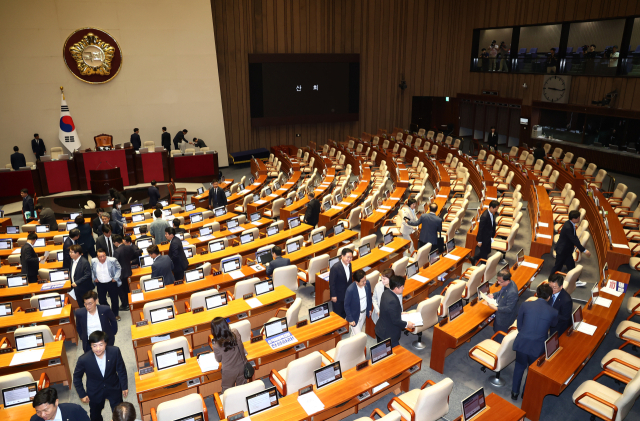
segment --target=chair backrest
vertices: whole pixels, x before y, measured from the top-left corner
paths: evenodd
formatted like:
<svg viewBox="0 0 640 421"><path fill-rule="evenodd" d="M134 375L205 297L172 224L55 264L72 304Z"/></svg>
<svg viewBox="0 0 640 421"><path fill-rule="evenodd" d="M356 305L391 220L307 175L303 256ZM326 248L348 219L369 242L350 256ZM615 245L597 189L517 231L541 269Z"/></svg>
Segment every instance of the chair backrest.
<svg viewBox="0 0 640 421"><path fill-rule="evenodd" d="M569 164L572 162L574 155L572 152L567 152L564 157L563 160L563 161L565 164Z"/></svg>
<svg viewBox="0 0 640 421"><path fill-rule="evenodd" d="M449 412L449 397L454 385L453 381L447 377L434 385L421 390L419 394L415 405L413 409L416 415L415 421L419 421L436 420L441 418Z"/></svg>
<svg viewBox="0 0 640 421"><path fill-rule="evenodd" d="M511 250L514 244L519 228L519 223L515 223L512 227L508 237L507 240L507 251Z"/></svg>
<svg viewBox="0 0 640 421"><path fill-rule="evenodd" d="M568 272L565 278L563 283L563 287L567 293L571 294L575 291L576 287L576 283L582 273L583 267L582 265L576 265L576 267Z"/></svg>
<svg viewBox="0 0 640 421"><path fill-rule="evenodd" d="M620 395L614 404L618 409L616 421L622 421L630 411L634 404L636 400L640 394L640 371L638 371L632 379L626 386L621 396Z"/></svg>
<svg viewBox="0 0 640 421"><path fill-rule="evenodd" d="M361 238L360 245L361 246L365 244L369 244L371 250L373 251L375 247L375 245L377 238L376 234L372 234Z"/></svg>
<svg viewBox="0 0 640 421"><path fill-rule="evenodd" d="M518 160L521 161L525 161L527 160L529 156L529 152L527 150L523 150Z"/></svg>
<svg viewBox="0 0 640 421"><path fill-rule="evenodd" d="M365 276L370 285L372 291L374 290L380 278L380 273L376 270L375 270Z"/></svg>
<svg viewBox="0 0 640 421"><path fill-rule="evenodd" d="M192 294L190 298L190 303L191 309L202 307L206 308L206 297L216 294L218 294L218 290L214 288L212 289L208 289L203 291L199 291Z"/></svg>
<svg viewBox="0 0 640 421"><path fill-rule="evenodd" d="M350 212L348 220L349 228L350 229L352 229L357 226L360 225L360 217L362 212L362 208L359 206L353 208Z"/></svg>
<svg viewBox="0 0 640 421"><path fill-rule="evenodd" d="M42 333L43 337L44 344L49 343L54 341L54 336L52 332L50 327L46 325L35 325L37 326L32 326L17 328L14 332L14 337L17 336L33 334Z"/></svg>
<svg viewBox="0 0 640 421"><path fill-rule="evenodd" d="M501 259L501 253L496 253L488 257L484 277L484 281L490 281L496 276L497 272L497 268L498 264Z"/></svg>
<svg viewBox="0 0 640 421"><path fill-rule="evenodd" d="M156 363L156 355L165 352L180 348L182 348L185 358L190 358L192 353L187 338L183 336L178 337L158 342L153 345L151 351L154 366Z"/></svg>
<svg viewBox="0 0 640 421"><path fill-rule="evenodd" d="M406 273L406 268L408 264L409 260L409 258L405 256L393 263L391 267L395 274L396 275L404 277Z"/></svg>
<svg viewBox="0 0 640 421"><path fill-rule="evenodd" d="M469 280L466 284L465 290L463 294L463 298L468 299L477 293L477 289L479 285L483 282L485 270L486 270L486 265L482 264L482 265L476 267L471 274Z"/></svg>
<svg viewBox="0 0 640 421"><path fill-rule="evenodd" d="M466 282L457 281L453 281L449 285L441 302L440 316L448 316L448 308L449 306L462 298L462 295L466 286Z"/></svg>
<svg viewBox="0 0 640 421"><path fill-rule="evenodd" d="M497 365L494 371L498 372L515 360L516 355L513 349L513 343L518 333L517 329L512 331L508 333L506 337L504 337L502 342L496 353L497 359Z"/></svg>
<svg viewBox="0 0 640 421"><path fill-rule="evenodd" d="M234 295L237 299L241 299L244 295L255 292L255 284L262 281L260 278L256 277L240 281L235 284Z"/></svg>
<svg viewBox="0 0 640 421"><path fill-rule="evenodd" d="M576 164L574 165L574 169L581 169L585 166L584 165L586 162L585 158L581 157L580 157L576 160Z"/></svg>
<svg viewBox="0 0 640 421"><path fill-rule="evenodd" d="M482 149L478 154L478 160L484 160L486 156L486 150Z"/></svg>
<svg viewBox="0 0 640 421"><path fill-rule="evenodd" d="M28 371L18 373L0 376L0 390L17 386L25 385L34 382L32 374ZM4 405L3 395L0 393L0 405Z"/></svg>
<svg viewBox="0 0 640 421"><path fill-rule="evenodd" d="M579 237L584 231L588 230L589 223L588 220L584 219L579 224L577 229L576 230L576 235ZM640 215L640 214L638 215L639 217Z"/></svg>
<svg viewBox="0 0 640 421"><path fill-rule="evenodd" d="M490 168L493 164L495 160L495 155L489 155L487 158L485 165L486 168Z"/></svg>
<svg viewBox="0 0 640 421"><path fill-rule="evenodd" d="M542 159L538 159L535 164L533 170L536 171L540 171L543 165L544 165L544 161Z"/></svg>
<svg viewBox="0 0 640 421"><path fill-rule="evenodd" d="M446 232L447 241L449 241L455 237L455 231L456 231L458 226L459 226L460 221L459 217L455 217L450 224L449 227Z"/></svg>
<svg viewBox="0 0 640 421"><path fill-rule="evenodd" d="M286 318L288 326L292 326L297 324L299 320L299 313L301 308L302 300L300 297L297 297L290 307L286 310Z"/></svg>
<svg viewBox="0 0 640 421"><path fill-rule="evenodd" d="M229 324L230 329L236 329L240 335L242 342L248 342L251 338L251 322L246 319Z"/></svg>
<svg viewBox="0 0 640 421"><path fill-rule="evenodd" d="M509 155L511 157L516 157L518 152L518 148L517 146L513 146L510 150Z"/></svg>
<svg viewBox="0 0 640 421"><path fill-rule="evenodd" d="M150 321L150 312L155 309L161 308L174 305L174 301L170 298L160 300L146 303L143 307L143 311L144 319Z"/></svg>
<svg viewBox="0 0 640 421"><path fill-rule="evenodd" d="M549 175L553 169L551 165L549 164L547 164L542 172L542 177L549 177Z"/></svg>
<svg viewBox="0 0 640 421"><path fill-rule="evenodd" d="M32 308L38 308L38 301L39 299L56 297L61 295L58 293L48 293L46 294L41 294L33 296L29 298L30 306ZM46 275L48 280L49 274L47 271ZM64 301L64 298L61 299ZM39 273L40 275L40 270Z"/></svg>
<svg viewBox="0 0 640 421"><path fill-rule="evenodd" d="M584 174L588 176L592 176L594 172L595 172L597 168L596 164L592 163L590 163L587 167Z"/></svg>
<svg viewBox="0 0 640 421"><path fill-rule="evenodd" d="M543 148L545 152L545 154L548 154L552 146L549 144L545 144L543 147Z"/></svg>
<svg viewBox="0 0 640 421"><path fill-rule="evenodd" d="M438 323L438 310L441 300L440 296L436 295L431 297L424 300L419 303L416 309L416 312L421 314L423 321L423 325L416 327L416 331L413 333L418 333L422 331L426 330Z"/></svg>
<svg viewBox="0 0 640 421"><path fill-rule="evenodd" d="M622 201L622 205L620 206L630 208L631 206L635 201L637 197L637 195L633 192L628 192L625 197L626 198Z"/></svg>
<svg viewBox="0 0 640 421"><path fill-rule="evenodd" d="M324 254L316 256L309 261L308 270L308 281L313 284L315 284L316 274L322 270L327 269L330 256L327 254Z"/></svg>
<svg viewBox="0 0 640 421"><path fill-rule="evenodd" d="M525 166L530 166L534 164L534 162L535 158L533 154L528 154L525 161ZM524 152L523 153L524 155Z"/></svg>
<svg viewBox="0 0 640 421"><path fill-rule="evenodd" d="M432 246L432 244L430 243L426 243L425 245L421 247L417 250L415 259L418 263L418 267L420 268L424 268L427 264L429 260L429 254L431 250Z"/></svg>
<svg viewBox="0 0 640 421"><path fill-rule="evenodd" d="M340 341L336 347L334 358L335 361L340 361L341 371L344 372L354 367L359 363L365 360L366 358L364 351L366 346L367 336L365 332L360 332L359 334Z"/></svg>
<svg viewBox="0 0 640 421"><path fill-rule="evenodd" d="M283 285L295 292L298 288L297 275L297 266L293 265L286 266L277 268L273 271L273 280L274 288L278 286Z"/></svg>
<svg viewBox="0 0 640 421"><path fill-rule="evenodd" d="M563 152L561 148L555 148L552 154L552 158L559 159Z"/></svg>
<svg viewBox="0 0 640 421"><path fill-rule="evenodd" d="M206 407L203 399L201 395L196 393L192 393L180 398L160 403L156 409L157 421L172 421L196 413L206 411ZM230 414L234 412L229 412Z"/></svg>
<svg viewBox="0 0 640 421"><path fill-rule="evenodd" d="M286 395L297 393L299 389L307 385L315 383L315 378L314 371L322 367L322 356L319 352L315 351L303 357L291 361L287 367L286 376L285 380L287 387ZM341 369L343 369L341 364Z"/></svg>
<svg viewBox="0 0 640 421"><path fill-rule="evenodd" d="M621 199L626 193L628 189L627 185L622 183L618 183L611 197L613 199Z"/></svg>

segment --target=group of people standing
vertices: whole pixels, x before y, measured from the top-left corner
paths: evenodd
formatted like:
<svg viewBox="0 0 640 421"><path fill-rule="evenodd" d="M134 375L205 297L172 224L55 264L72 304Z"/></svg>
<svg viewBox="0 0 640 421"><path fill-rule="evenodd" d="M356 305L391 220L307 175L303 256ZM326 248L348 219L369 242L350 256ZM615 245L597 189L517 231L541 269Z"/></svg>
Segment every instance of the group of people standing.
<svg viewBox="0 0 640 421"><path fill-rule="evenodd" d="M181 150L181 147L190 144L199 148L206 147L205 143L202 139L194 138L191 142L187 140L185 136L188 132L187 128L177 132L173 139L174 149L177 150ZM130 142L134 150L139 150L142 145L139 128L134 128L130 138ZM161 141L161 145L165 150L170 151L171 149L171 136L166 127L162 127Z"/></svg>

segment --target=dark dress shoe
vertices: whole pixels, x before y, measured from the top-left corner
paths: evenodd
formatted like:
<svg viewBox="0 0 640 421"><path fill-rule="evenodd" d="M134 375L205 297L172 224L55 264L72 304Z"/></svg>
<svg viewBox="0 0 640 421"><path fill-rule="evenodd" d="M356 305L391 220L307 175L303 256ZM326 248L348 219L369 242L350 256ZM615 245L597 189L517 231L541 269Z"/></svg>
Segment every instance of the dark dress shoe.
<svg viewBox="0 0 640 421"><path fill-rule="evenodd" d="M511 399L515 401L519 400L518 399L518 395L520 394L512 392L511 393Z"/></svg>
<svg viewBox="0 0 640 421"><path fill-rule="evenodd" d="M119 309L121 311L127 311L129 310L129 306L123 305L124 306L120 306Z"/></svg>
<svg viewBox="0 0 640 421"><path fill-rule="evenodd" d="M121 321L121 317L119 316L117 316L115 317L117 321ZM516 398L517 400L517 395Z"/></svg>

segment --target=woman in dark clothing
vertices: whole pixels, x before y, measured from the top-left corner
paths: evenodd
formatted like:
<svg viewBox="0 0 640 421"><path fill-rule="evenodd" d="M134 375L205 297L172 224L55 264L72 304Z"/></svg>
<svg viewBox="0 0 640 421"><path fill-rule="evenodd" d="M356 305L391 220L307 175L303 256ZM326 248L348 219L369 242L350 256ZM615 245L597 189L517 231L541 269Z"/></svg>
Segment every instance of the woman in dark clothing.
<svg viewBox="0 0 640 421"><path fill-rule="evenodd" d="M488 146L494 148L494 150L497 150L498 142L498 134L497 134L495 126L492 126L488 135Z"/></svg>
<svg viewBox="0 0 640 421"><path fill-rule="evenodd" d="M546 156L546 153L543 147L542 142L538 142L534 151L533 155L535 159L536 163L538 159L544 160ZM535 166L535 161L534 164Z"/></svg>
<svg viewBox="0 0 640 421"><path fill-rule="evenodd" d="M216 360L222 364L222 377L221 381L222 393L227 389L236 386L245 384L247 381L244 376L244 368L246 361L246 353L239 332L235 329L231 329L225 319L221 317L215 317L211 323L211 330L213 337L213 350Z"/></svg>
<svg viewBox="0 0 640 421"><path fill-rule="evenodd" d="M84 256L90 255L92 258L96 258L95 241L93 236L93 232L90 225L85 223L83 215L80 215L75 218L75 222L77 225L78 230L80 230L80 236L77 243L82 246Z"/></svg>
<svg viewBox="0 0 640 421"><path fill-rule="evenodd" d="M115 188L110 188L108 192L109 192L110 200L118 200L123 204L129 203L128 202L128 201L122 193L117 191Z"/></svg>

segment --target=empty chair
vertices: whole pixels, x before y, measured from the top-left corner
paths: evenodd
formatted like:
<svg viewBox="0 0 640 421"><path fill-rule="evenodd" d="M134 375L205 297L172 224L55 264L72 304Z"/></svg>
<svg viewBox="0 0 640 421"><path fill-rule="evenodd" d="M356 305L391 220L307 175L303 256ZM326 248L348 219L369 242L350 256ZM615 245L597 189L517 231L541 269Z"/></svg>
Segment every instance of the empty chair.
<svg viewBox="0 0 640 421"><path fill-rule="evenodd" d="M238 206L234 207L234 212L241 213L246 213L247 211L247 205L253 202L253 196L252 194L248 194L244 196L243 201L241 206Z"/></svg>
<svg viewBox="0 0 640 421"><path fill-rule="evenodd" d="M186 337L182 336L174 338L155 343L151 349L150 358L149 362L152 367L157 367L157 356L168 351L176 350L177 349L182 348L184 357L187 358L191 358L193 355L192 350Z"/></svg>
<svg viewBox="0 0 640 421"><path fill-rule="evenodd" d="M555 148L552 154L552 158L557 159L559 159L562 154L563 150L560 148Z"/></svg>
<svg viewBox="0 0 640 421"><path fill-rule="evenodd" d="M356 206L350 211L348 219L339 219L338 222L342 222L346 229L352 229L360 225L360 218L362 210L361 206Z"/></svg>
<svg viewBox="0 0 640 421"><path fill-rule="evenodd" d="M401 415L403 420L408 421L435 421L441 418L449 412L449 397L453 388L454 382L448 377L437 383L430 380L424 383L420 389L414 389L399 396L393 397L387 406L390 411L397 410Z"/></svg>
<svg viewBox="0 0 640 421"><path fill-rule="evenodd" d="M265 210L263 213L264 216L271 218L279 218L281 209L284 205L286 199L284 198L279 198L275 200L274 200L272 205L272 209L270 210Z"/></svg>
<svg viewBox="0 0 640 421"><path fill-rule="evenodd" d="M154 421L172 421L178 419L180 419L193 414L200 413L207 414L207 409L202 396L197 393L192 393L183 397L158 404L157 409L152 407L151 410L151 419ZM207 421L207 416L204 421Z"/></svg>
<svg viewBox="0 0 640 421"><path fill-rule="evenodd" d="M185 302L185 307L187 312L191 312L194 308L195 309L202 307L206 310L207 308L206 302L206 298L216 294L218 294L218 290L214 288L196 292L191 295L188 303Z"/></svg>
<svg viewBox="0 0 640 421"><path fill-rule="evenodd" d="M482 365L483 372L488 368L496 373L495 377L491 377L490 381L494 386L501 387L505 385L505 381L499 377L502 369L510 364L515 360L516 354L512 349L514 341L518 333L518 330L513 330L507 334L504 332L496 332L491 339L484 340L472 348L469 352L469 357ZM501 343L494 341L495 336L506 334Z"/></svg>
<svg viewBox="0 0 640 421"><path fill-rule="evenodd" d="M640 374L636 373L634 377L627 384L622 393L618 392L595 381L601 376L610 374L604 370L592 380L588 380L581 384L572 395L573 402L579 407L601 419L615 421L620 421L624 419L633 406L640 393Z"/></svg>
<svg viewBox="0 0 640 421"><path fill-rule="evenodd" d="M339 341L336 347L326 352L321 350L322 357L322 362L327 365L336 361L340 362L341 371L345 372L356 366L358 364L366 359L365 350L367 339L366 333L360 332L359 334Z"/></svg>
<svg viewBox="0 0 640 421"><path fill-rule="evenodd" d="M510 251L513 247L517 233L519 228L519 224L515 224L506 240L495 239L491 245L491 249L499 251L503 253L503 261L506 257L506 253Z"/></svg>
<svg viewBox="0 0 640 421"><path fill-rule="evenodd" d="M441 301L440 296L434 294L434 296L426 299L420 302L415 310L408 311L407 313L412 313L416 312L422 315L423 325L415 327L412 333L417 335L418 337L416 341L412 342L412 346L417 349L423 349L427 347L421 342L422 336L422 332L434 326L438 321L438 311Z"/></svg>
<svg viewBox="0 0 640 421"><path fill-rule="evenodd" d="M448 317L449 306L462 298L462 294L466 286L466 283L458 280L454 280L442 291L441 300L440 306L438 310L438 317Z"/></svg>
<svg viewBox="0 0 640 421"><path fill-rule="evenodd" d="M272 368L269 378L271 382L282 396L286 396L293 393L297 393L300 388L315 383L315 378L314 371L322 367L322 355L318 352L313 352L305 356L291 361L286 368L278 371Z"/></svg>
<svg viewBox="0 0 640 421"><path fill-rule="evenodd" d="M409 259L409 263L418 262L418 268L425 268L429 261L429 254L432 247L431 243L426 243L426 244L418 249L419 250L414 251L413 255Z"/></svg>
<svg viewBox="0 0 640 421"><path fill-rule="evenodd" d="M565 164L571 164L572 160L573 160L574 154L571 152L566 152L562 162Z"/></svg>
<svg viewBox="0 0 640 421"><path fill-rule="evenodd" d="M298 288L297 275L298 277L297 267L293 265L286 266L277 268L273 271L273 284L275 288L281 285L285 286L292 291L296 292Z"/></svg>
<svg viewBox="0 0 640 421"><path fill-rule="evenodd" d="M613 349L604 356L601 361L601 368L606 372L608 376L625 383L627 383L632 380L640 369L640 358L619 349Z"/></svg>
<svg viewBox="0 0 640 421"><path fill-rule="evenodd" d="M18 373L0 376L0 391L4 389L10 388L18 386L25 385L32 383L35 381L31 372L28 371L18 372ZM43 388L49 387L49 379L46 373L42 372L39 378L37 385L37 389L40 390ZM4 405L4 398L3 394L0 394L0 405Z"/></svg>
<svg viewBox="0 0 640 421"><path fill-rule="evenodd" d="M56 341L65 341L65 335L61 327L57 332L55 336L53 334L50 327L46 325L35 325L37 326L21 327L17 328L14 332L14 336L20 336L41 333L43 336L43 344L45 344Z"/></svg>
<svg viewBox="0 0 640 421"><path fill-rule="evenodd" d="M627 192L628 188L627 185L626 185L622 183L618 183L618 184L613 192L603 192L603 194L608 194L612 195L608 198L608 200L612 205L617 204L622 202L623 198Z"/></svg>
<svg viewBox="0 0 640 421"><path fill-rule="evenodd" d="M289 308L283 307L276 310L274 317L271 318L267 321L273 321L279 319L278 315L280 312L284 312L287 323L289 327L297 324L299 320L299 313L301 308L302 300L299 296Z"/></svg>
<svg viewBox="0 0 640 421"><path fill-rule="evenodd" d="M410 259L407 257L402 257L402 258L398 260L392 264L391 269L394 271L395 275L401 276L405 276L406 272L406 268Z"/></svg>
<svg viewBox="0 0 640 421"><path fill-rule="evenodd" d="M260 278L255 277L250 279L242 280L236 283L234 289L234 297L241 299L244 295L255 292L255 284L261 282Z"/></svg>
<svg viewBox="0 0 640 421"><path fill-rule="evenodd" d="M468 281L464 282L466 284L461 297L469 302L470 298L476 294L478 286L483 282L484 278L484 274L487 266L483 264L474 268L471 272L464 272L463 277L468 273ZM465 281L459 280L461 282Z"/></svg>
<svg viewBox="0 0 640 421"><path fill-rule="evenodd" d="M602 184L604 179L607 175L607 171L603 169L600 169L595 177L585 175L584 178L589 182L589 186L591 186L599 189L602 188Z"/></svg>
<svg viewBox="0 0 640 421"><path fill-rule="evenodd" d="M306 284L315 285L316 274L328 267L329 258L329 254L323 254L315 257L310 260L307 270L298 268L298 280Z"/></svg>
<svg viewBox="0 0 640 421"><path fill-rule="evenodd" d="M174 301L170 298L160 300L146 303L143 307L143 310L140 315L141 319L151 321L150 314L151 311L157 309L170 306L173 306L174 315L178 313L177 312L174 305Z"/></svg>

